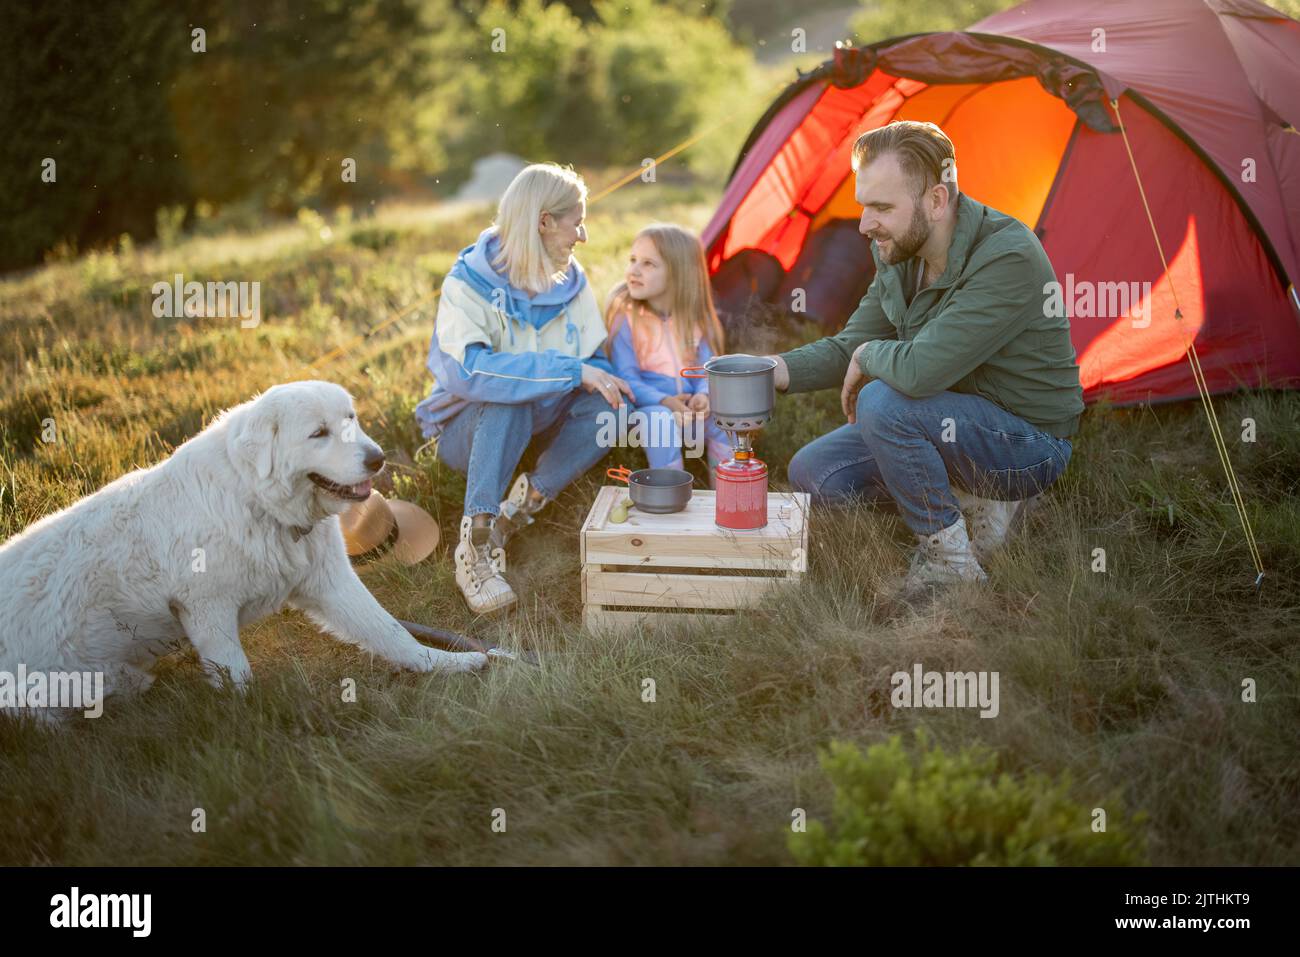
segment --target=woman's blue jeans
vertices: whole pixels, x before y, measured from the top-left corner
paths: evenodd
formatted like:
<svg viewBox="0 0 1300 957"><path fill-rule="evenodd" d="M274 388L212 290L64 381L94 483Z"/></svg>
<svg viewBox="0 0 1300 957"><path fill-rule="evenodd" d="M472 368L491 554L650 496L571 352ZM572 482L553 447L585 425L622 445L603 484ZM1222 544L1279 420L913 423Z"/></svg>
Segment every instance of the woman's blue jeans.
<svg viewBox="0 0 1300 957"><path fill-rule="evenodd" d="M982 497L1005 501L1028 498L1046 489L1063 474L1072 452L1071 441L1048 434L981 396L947 391L919 400L903 395L881 380L870 381L858 395L856 423L845 425L807 444L792 459L787 470L792 484L822 503L840 504L851 501L894 500L906 524L918 535L928 535L952 525L962 516L950 483Z"/></svg>
<svg viewBox="0 0 1300 957"><path fill-rule="evenodd" d="M437 439L438 458L467 477L464 515L496 514L519 461L535 437L545 445L530 476L530 485L548 499L553 499L568 485L604 458L609 450L598 445L598 413L612 409L606 399L598 393L575 390L558 403L540 411L536 404L470 403L448 422Z"/></svg>

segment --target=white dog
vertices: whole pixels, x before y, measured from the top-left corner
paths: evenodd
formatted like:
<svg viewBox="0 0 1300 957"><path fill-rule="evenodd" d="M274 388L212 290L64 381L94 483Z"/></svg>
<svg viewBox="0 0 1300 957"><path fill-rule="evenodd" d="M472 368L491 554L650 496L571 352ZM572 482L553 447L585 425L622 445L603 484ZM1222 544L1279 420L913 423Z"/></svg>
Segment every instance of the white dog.
<svg viewBox="0 0 1300 957"><path fill-rule="evenodd" d="M487 657L478 653L450 653L419 644L371 595L349 564L337 515L369 495L371 480L385 464L381 449L360 430L349 394L334 384L312 381L278 385L251 401L227 411L157 466L129 473L61 512L45 517L0 547L0 671L103 672L105 693L142 691L152 683L151 664L189 639L215 685L226 676L238 687L250 680L250 666L239 639L239 629L288 605L301 609L323 629L403 669L458 672L483 667Z"/></svg>

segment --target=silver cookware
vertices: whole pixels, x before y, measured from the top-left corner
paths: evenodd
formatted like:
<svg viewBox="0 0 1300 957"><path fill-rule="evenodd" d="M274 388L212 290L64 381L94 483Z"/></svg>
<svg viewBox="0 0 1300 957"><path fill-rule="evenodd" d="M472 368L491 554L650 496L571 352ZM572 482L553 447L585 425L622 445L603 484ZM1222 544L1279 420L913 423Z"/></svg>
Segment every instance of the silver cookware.
<svg viewBox="0 0 1300 957"><path fill-rule="evenodd" d="M621 466L607 469L607 476L628 484L630 498L637 509L646 513L665 514L683 510L689 502L692 494L693 475L683 470L667 468L650 468L633 471Z"/></svg>
<svg viewBox="0 0 1300 957"><path fill-rule="evenodd" d="M775 375L776 362L773 358L741 354L730 354L711 358L704 365L680 370L680 375L687 378L702 378L707 375L709 382L710 415L721 429L735 433L753 432L764 427L770 419L775 406Z"/></svg>

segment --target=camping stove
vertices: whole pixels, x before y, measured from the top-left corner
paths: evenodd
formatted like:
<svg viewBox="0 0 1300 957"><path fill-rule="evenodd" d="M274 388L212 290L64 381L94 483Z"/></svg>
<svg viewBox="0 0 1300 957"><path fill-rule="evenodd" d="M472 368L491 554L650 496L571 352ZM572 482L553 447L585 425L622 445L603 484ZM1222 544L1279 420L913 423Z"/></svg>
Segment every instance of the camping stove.
<svg viewBox="0 0 1300 957"><path fill-rule="evenodd" d="M766 526L768 478L767 466L753 455L752 438L770 420L775 404L774 371L777 364L773 358L739 354L715 356L702 366L683 369L680 374L688 378L708 377L711 415L715 423L732 437L733 457L715 468L716 483L715 522L721 527L733 529L757 529Z"/></svg>
<svg viewBox="0 0 1300 957"><path fill-rule="evenodd" d="M766 465L754 455L752 447L752 432L732 432L733 457L715 467L716 488L715 509L715 523L721 527L735 529L756 529L764 527L767 522L768 470Z"/></svg>

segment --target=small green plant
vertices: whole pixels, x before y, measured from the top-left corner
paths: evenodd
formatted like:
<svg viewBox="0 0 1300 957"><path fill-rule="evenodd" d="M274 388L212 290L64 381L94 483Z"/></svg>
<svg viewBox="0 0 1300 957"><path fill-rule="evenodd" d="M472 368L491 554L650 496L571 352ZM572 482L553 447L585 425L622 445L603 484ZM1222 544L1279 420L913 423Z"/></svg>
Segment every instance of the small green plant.
<svg viewBox="0 0 1300 957"><path fill-rule="evenodd" d="M122 278L121 265L111 249L89 251L80 264L80 273L87 293L93 297L101 296Z"/></svg>
<svg viewBox="0 0 1300 957"><path fill-rule="evenodd" d="M391 246L397 242L398 234L396 230L390 228L368 227L364 227L353 230L348 237L349 242L356 246L369 249L378 252Z"/></svg>
<svg viewBox="0 0 1300 957"><path fill-rule="evenodd" d="M178 244L183 235L183 228L186 216L186 207L182 204L158 207L155 214L156 234L159 246L163 249L172 249Z"/></svg>
<svg viewBox="0 0 1300 957"><path fill-rule="evenodd" d="M790 834L789 849L800 864L844 866L985 865L1133 865L1145 863L1144 839L1135 829L1145 815L1124 821L1114 801L1107 801L1106 831L1094 831L1092 810L1070 800L1068 776L1058 781L1034 773L1019 779L997 771L997 755L974 746L954 755L929 745L926 733L918 728L916 753L910 753L897 735L862 752L850 743L832 742L819 761L835 788L832 829L811 820L805 833Z"/></svg>

